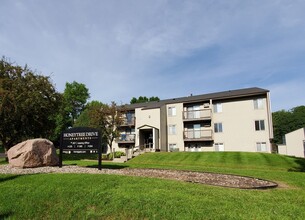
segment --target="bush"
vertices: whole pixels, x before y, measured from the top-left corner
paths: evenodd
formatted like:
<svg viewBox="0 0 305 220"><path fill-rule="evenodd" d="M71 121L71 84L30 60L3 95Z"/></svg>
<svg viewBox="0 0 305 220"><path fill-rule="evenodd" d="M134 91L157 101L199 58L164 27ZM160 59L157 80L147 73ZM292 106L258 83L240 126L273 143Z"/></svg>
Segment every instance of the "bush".
<svg viewBox="0 0 305 220"><path fill-rule="evenodd" d="M123 152L119 151L115 152L114 153L114 158L120 158L121 156L125 156L127 155ZM113 153L109 153L108 155L108 159L111 160L113 159Z"/></svg>
<svg viewBox="0 0 305 220"><path fill-rule="evenodd" d="M123 152L120 151L116 152L115 153L115 158L120 158L121 156L125 156L127 155Z"/></svg>

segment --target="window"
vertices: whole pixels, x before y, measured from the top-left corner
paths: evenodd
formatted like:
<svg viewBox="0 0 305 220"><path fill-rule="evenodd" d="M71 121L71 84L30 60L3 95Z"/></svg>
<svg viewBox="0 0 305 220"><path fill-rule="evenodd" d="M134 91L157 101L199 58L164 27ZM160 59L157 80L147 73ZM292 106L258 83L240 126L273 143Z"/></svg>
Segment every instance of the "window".
<svg viewBox="0 0 305 220"><path fill-rule="evenodd" d="M188 144L188 146L186 147L188 147L187 151L192 152L201 152L202 150L201 145L196 143L194 144Z"/></svg>
<svg viewBox="0 0 305 220"><path fill-rule="evenodd" d="M213 109L214 113L217 113L222 112L222 103L217 103L213 105Z"/></svg>
<svg viewBox="0 0 305 220"><path fill-rule="evenodd" d="M132 124L130 125L134 124L134 113L130 112L127 112L126 115L126 121L128 125Z"/></svg>
<svg viewBox="0 0 305 220"><path fill-rule="evenodd" d="M176 125L169 125L168 129L169 127L169 135L176 135Z"/></svg>
<svg viewBox="0 0 305 220"><path fill-rule="evenodd" d="M199 124L194 124L193 126L194 138L200 138L201 136L201 125Z"/></svg>
<svg viewBox="0 0 305 220"><path fill-rule="evenodd" d="M200 112L200 106L198 105L194 105L196 106L191 106L187 107L187 114L188 112L187 118L190 119L196 118L200 118L200 114L201 110Z"/></svg>
<svg viewBox="0 0 305 220"><path fill-rule="evenodd" d="M255 123L255 130L258 131L265 130L265 127L264 120L256 120Z"/></svg>
<svg viewBox="0 0 305 220"><path fill-rule="evenodd" d="M266 142L257 142L256 144L257 148L257 152L266 152L267 151Z"/></svg>
<svg viewBox="0 0 305 220"><path fill-rule="evenodd" d="M263 99L255 99L253 100L254 102L254 109L263 109Z"/></svg>
<svg viewBox="0 0 305 220"><path fill-rule="evenodd" d="M215 143L215 151L224 151L224 144L222 143Z"/></svg>
<svg viewBox="0 0 305 220"><path fill-rule="evenodd" d="M168 116L176 116L176 107L168 107Z"/></svg>
<svg viewBox="0 0 305 220"><path fill-rule="evenodd" d="M177 144L169 144L169 151L172 152L179 151L179 147L178 149Z"/></svg>
<svg viewBox="0 0 305 220"><path fill-rule="evenodd" d="M217 133L223 132L223 130L222 123L215 123L214 126L214 132Z"/></svg>

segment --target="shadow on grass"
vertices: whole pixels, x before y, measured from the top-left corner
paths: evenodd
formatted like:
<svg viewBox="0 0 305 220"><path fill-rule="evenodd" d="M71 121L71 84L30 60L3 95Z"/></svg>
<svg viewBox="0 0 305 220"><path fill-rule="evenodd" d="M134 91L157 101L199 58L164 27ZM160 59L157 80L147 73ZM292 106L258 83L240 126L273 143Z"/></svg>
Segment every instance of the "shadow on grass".
<svg viewBox="0 0 305 220"><path fill-rule="evenodd" d="M113 164L102 164L102 169L123 169L129 167L129 166L122 164L123 165ZM98 168L98 165L89 165L85 167L94 168Z"/></svg>
<svg viewBox="0 0 305 220"><path fill-rule="evenodd" d="M0 183L8 181L13 180L21 176L19 175L11 175L13 176L1 177L0 178ZM0 219L2 219L1 217Z"/></svg>
<svg viewBox="0 0 305 220"><path fill-rule="evenodd" d="M13 212L9 211L10 212L6 212L2 214L0 214L0 219L10 219L10 216L13 215Z"/></svg>
<svg viewBox="0 0 305 220"><path fill-rule="evenodd" d="M291 157L294 158L294 161L297 165L298 163L298 166L288 169L288 171L293 172L305 172L305 158L303 158Z"/></svg>

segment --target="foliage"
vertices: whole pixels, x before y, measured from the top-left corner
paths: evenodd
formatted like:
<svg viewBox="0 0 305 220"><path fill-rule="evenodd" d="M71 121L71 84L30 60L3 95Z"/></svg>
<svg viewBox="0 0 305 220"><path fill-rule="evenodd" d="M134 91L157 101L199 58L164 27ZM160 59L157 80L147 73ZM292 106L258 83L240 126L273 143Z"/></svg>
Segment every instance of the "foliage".
<svg viewBox="0 0 305 220"><path fill-rule="evenodd" d="M108 154L108 158L111 159L113 159L113 155L114 153L114 158L120 158L121 156L125 156L127 155L123 152L119 151L116 151L113 153Z"/></svg>
<svg viewBox="0 0 305 220"><path fill-rule="evenodd" d="M78 118L76 120L74 124L74 127L89 127L91 126L90 117L90 112L94 107L98 108L103 106L103 103L102 103L98 101L92 101L88 103L87 104L85 108L80 114Z"/></svg>
<svg viewBox="0 0 305 220"><path fill-rule="evenodd" d="M130 102L130 104L141 103L143 103L155 101L159 101L161 100L157 97L151 96L153 97L147 98L146 96L142 97L144 96L139 96L139 98L133 97Z"/></svg>
<svg viewBox="0 0 305 220"><path fill-rule="evenodd" d="M114 175L70 174L5 175L0 175L0 218L17 219L280 219L305 219L305 192L304 173L298 172L288 172L287 170L298 165L298 158L269 154L249 153L211 152L193 153L148 153L137 157L139 162L130 163L135 159L123 164L121 168L127 165L131 167L136 165L140 168L169 168L174 169L177 164L179 169L238 174L271 180L282 184L279 188L268 190L244 190L210 186L206 185L152 178L146 178ZM106 168L111 163L102 163ZM121 167L112 165L116 169ZM241 167L237 165L242 161ZM149 163L143 164L148 159ZM191 159L195 164L190 163Z"/></svg>
<svg viewBox="0 0 305 220"><path fill-rule="evenodd" d="M64 98L64 109L69 115L71 119L73 126L74 121L77 118L84 108L87 101L90 97L89 91L88 90L84 84L74 81L71 83L66 82L66 86L63 94Z"/></svg>
<svg viewBox="0 0 305 220"><path fill-rule="evenodd" d="M110 105L97 102L95 102L90 104L83 114L82 118L77 123L78 126L87 126L99 129L101 133L102 142L107 144L107 145L112 153L112 144L115 138L119 137L120 135L118 128L122 125L124 120L123 115L124 111L122 107L117 106L116 102L112 102Z"/></svg>
<svg viewBox="0 0 305 220"><path fill-rule="evenodd" d="M284 135L295 130L305 127L305 106L299 106L287 111L283 110L275 112L272 115L274 130L274 139L275 143L280 144L282 144Z"/></svg>
<svg viewBox="0 0 305 220"><path fill-rule="evenodd" d="M61 98L61 94L57 93L54 86L51 82L49 77L39 75L30 70L27 66L23 67L11 63L2 58L0 62L0 139L4 148L7 150L12 146L25 139L37 137L50 137L53 133L55 126L56 116Z"/></svg>
<svg viewBox="0 0 305 220"><path fill-rule="evenodd" d="M64 130L68 129L68 128L73 126L75 121L84 109L85 105L87 101L90 96L88 90L84 84L73 81L72 83L66 83L65 89L63 95L63 99L61 103L60 108L57 115L56 116L56 128L53 136L51 140L54 142L58 142L59 141L60 133Z"/></svg>

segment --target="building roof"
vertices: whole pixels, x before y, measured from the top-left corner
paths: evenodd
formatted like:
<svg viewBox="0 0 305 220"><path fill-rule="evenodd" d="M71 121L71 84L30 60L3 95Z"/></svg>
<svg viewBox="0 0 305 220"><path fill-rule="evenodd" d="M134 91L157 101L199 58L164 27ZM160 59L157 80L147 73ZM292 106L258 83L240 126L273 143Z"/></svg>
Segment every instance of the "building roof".
<svg viewBox="0 0 305 220"><path fill-rule="evenodd" d="M149 109L159 108L164 105L168 104L177 103L191 103L205 101L214 100L218 100L229 99L245 97L265 94L269 92L270 91L265 89L254 87L250 88L225 91L213 93L198 95L193 95L185 97L175 98L163 100L151 102L141 103L139 103L127 105L124 107L128 110L131 110L136 108L140 108Z"/></svg>

